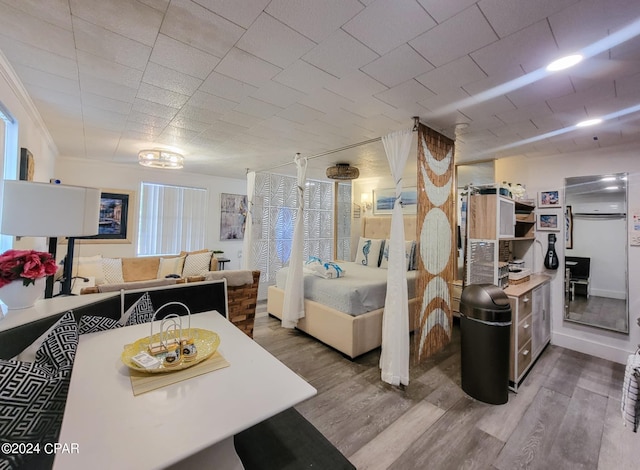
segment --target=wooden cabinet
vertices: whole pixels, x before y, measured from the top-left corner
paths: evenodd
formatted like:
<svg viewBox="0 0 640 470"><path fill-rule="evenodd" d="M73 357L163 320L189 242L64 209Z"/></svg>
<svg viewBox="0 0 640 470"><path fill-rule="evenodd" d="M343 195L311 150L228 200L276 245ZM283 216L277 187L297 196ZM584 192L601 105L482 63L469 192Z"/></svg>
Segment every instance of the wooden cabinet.
<svg viewBox="0 0 640 470"><path fill-rule="evenodd" d="M506 288L505 292L509 298L512 310L509 380L513 390L517 391L518 385L535 360L550 340L549 287L549 278L544 275L533 275L528 282Z"/></svg>

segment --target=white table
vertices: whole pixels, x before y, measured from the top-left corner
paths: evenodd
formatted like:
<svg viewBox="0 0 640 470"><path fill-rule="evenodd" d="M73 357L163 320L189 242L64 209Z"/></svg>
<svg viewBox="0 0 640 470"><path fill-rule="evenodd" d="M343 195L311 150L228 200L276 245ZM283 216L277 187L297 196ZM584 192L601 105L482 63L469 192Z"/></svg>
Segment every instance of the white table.
<svg viewBox="0 0 640 470"><path fill-rule="evenodd" d="M77 350L59 443L78 443L80 454L56 454L54 468L65 470L74 469L129 468L142 469L166 467L206 449L233 450L233 435L286 409L316 394L316 390L215 311L191 315L191 326L216 331L221 339L219 350L231 366L133 397L128 369L120 360L123 346L149 334L149 324L128 327L82 336Z"/></svg>

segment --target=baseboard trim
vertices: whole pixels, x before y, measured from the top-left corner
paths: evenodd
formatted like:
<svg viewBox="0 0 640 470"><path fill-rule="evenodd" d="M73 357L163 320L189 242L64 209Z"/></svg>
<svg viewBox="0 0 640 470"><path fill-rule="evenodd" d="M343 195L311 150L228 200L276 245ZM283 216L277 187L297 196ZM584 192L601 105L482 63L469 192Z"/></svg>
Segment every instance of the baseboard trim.
<svg viewBox="0 0 640 470"><path fill-rule="evenodd" d="M628 356L634 352L581 338L556 332L552 334L552 344L569 349L622 364L626 364Z"/></svg>

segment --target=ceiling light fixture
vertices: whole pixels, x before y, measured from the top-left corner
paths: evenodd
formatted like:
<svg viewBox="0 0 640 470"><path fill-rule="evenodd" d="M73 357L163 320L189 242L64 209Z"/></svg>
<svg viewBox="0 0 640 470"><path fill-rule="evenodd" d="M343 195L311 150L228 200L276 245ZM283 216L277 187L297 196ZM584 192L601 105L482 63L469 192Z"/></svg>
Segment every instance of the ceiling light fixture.
<svg viewBox="0 0 640 470"><path fill-rule="evenodd" d="M583 56L579 54L572 54L574 55L569 55L556 60L547 65L546 70L552 72L563 70L571 67L577 64L583 60Z"/></svg>
<svg viewBox="0 0 640 470"><path fill-rule="evenodd" d="M338 163L333 166L326 169L326 176L331 179L340 180L351 180L359 178L359 169L351 166L347 163Z"/></svg>
<svg viewBox="0 0 640 470"><path fill-rule="evenodd" d="M600 118L593 118L595 119L591 119L583 121L582 121L576 124L576 127L586 127L598 124L604 121Z"/></svg>
<svg viewBox="0 0 640 470"><path fill-rule="evenodd" d="M147 149L145 150L141 150L138 155L138 161L140 165L151 168L170 169L182 169L184 166L184 159L183 155L174 152L158 149Z"/></svg>

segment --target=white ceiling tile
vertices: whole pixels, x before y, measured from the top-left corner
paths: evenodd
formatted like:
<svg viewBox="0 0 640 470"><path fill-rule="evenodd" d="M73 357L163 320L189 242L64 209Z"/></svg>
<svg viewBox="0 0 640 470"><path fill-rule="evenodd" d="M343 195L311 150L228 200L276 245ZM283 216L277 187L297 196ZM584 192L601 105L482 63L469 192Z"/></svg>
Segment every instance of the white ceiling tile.
<svg viewBox="0 0 640 470"><path fill-rule="evenodd" d="M224 98L231 101L239 102L247 96L255 92L258 88L238 80L223 75L213 71L202 84L199 90Z"/></svg>
<svg viewBox="0 0 640 470"><path fill-rule="evenodd" d="M322 117L324 113L318 110L299 104L295 104L291 106L281 111L276 115L293 122L305 124Z"/></svg>
<svg viewBox="0 0 640 470"><path fill-rule="evenodd" d="M464 100L469 98L469 94L460 88L456 88L444 93L432 94L419 102L423 106L433 113L436 113L443 108L459 101Z"/></svg>
<svg viewBox="0 0 640 470"><path fill-rule="evenodd" d="M67 58L75 58L75 47L72 33L69 29L60 27L25 13L15 8L8 5L3 5L0 17L0 30L3 35L19 40L27 44Z"/></svg>
<svg viewBox="0 0 640 470"><path fill-rule="evenodd" d="M478 5L486 17L500 37L505 37L534 23L550 16L578 2L578 0L510 0L506 2L499 0L479 0Z"/></svg>
<svg viewBox="0 0 640 470"><path fill-rule="evenodd" d="M144 4L156 9L161 12L166 12L170 2L170 0L137 0Z"/></svg>
<svg viewBox="0 0 640 470"><path fill-rule="evenodd" d="M92 93L83 91L82 94L82 104L85 105L103 109L126 115L130 112L132 103L116 100Z"/></svg>
<svg viewBox="0 0 640 470"><path fill-rule="evenodd" d="M613 0L582 0L553 15L549 19L555 38L562 53L570 53L576 50L581 49L603 38L621 28L640 16L640 3L635 1Z"/></svg>
<svg viewBox="0 0 640 470"><path fill-rule="evenodd" d="M180 111L176 114L174 119L186 119L198 121L208 124L215 124L222 115L223 114L216 113L211 110L207 109L187 103Z"/></svg>
<svg viewBox="0 0 640 470"><path fill-rule="evenodd" d="M530 120L534 118L541 118L550 116L553 113L547 103L542 100L527 106L519 107L515 109L497 113L497 117L506 124L517 123Z"/></svg>
<svg viewBox="0 0 640 470"><path fill-rule="evenodd" d="M344 76L376 59L379 55L340 29L333 34L302 57L306 61L327 72L339 78Z"/></svg>
<svg viewBox="0 0 640 470"><path fill-rule="evenodd" d="M138 89L137 98L168 106L179 109L189 100L189 96L174 92L169 90L145 83L142 83Z"/></svg>
<svg viewBox="0 0 640 470"><path fill-rule="evenodd" d="M434 18L439 24L456 14L477 2L479 0L449 0L445 1L439 0L418 0L419 3L426 9L430 16Z"/></svg>
<svg viewBox="0 0 640 470"><path fill-rule="evenodd" d="M233 48L222 60L215 69L216 72L258 87L263 83L278 74L282 69L255 56L237 48Z"/></svg>
<svg viewBox="0 0 640 470"><path fill-rule="evenodd" d="M285 108L297 102L306 95L294 89L271 80L270 80L249 95L263 101L280 107Z"/></svg>
<svg viewBox="0 0 640 470"><path fill-rule="evenodd" d="M299 103L325 113L333 111L341 108L345 108L354 103L339 95L325 89L321 89L314 92L299 100Z"/></svg>
<svg viewBox="0 0 640 470"><path fill-rule="evenodd" d="M434 94L415 80L409 80L407 82L375 95L379 99L397 108L402 108L411 104L423 101Z"/></svg>
<svg viewBox="0 0 640 470"><path fill-rule="evenodd" d="M351 100L357 100L368 99L373 95L385 91L387 87L359 70L353 72L347 76L341 78L325 85L326 88L338 94Z"/></svg>
<svg viewBox="0 0 640 470"><path fill-rule="evenodd" d="M158 128L162 129L170 123L171 119L149 114L132 109L127 118L127 122L135 122L147 125L154 128ZM180 111L183 112L184 108Z"/></svg>
<svg viewBox="0 0 640 470"><path fill-rule="evenodd" d="M238 106L238 103L213 95L200 91L196 91L188 102L189 106L195 106L213 113L222 114L233 109ZM210 122L209 120L204 122Z"/></svg>
<svg viewBox="0 0 640 470"><path fill-rule="evenodd" d="M93 76L88 74L80 73L80 83L82 91L91 93L117 100L132 103L136 97L137 91L137 84L135 88L131 87Z"/></svg>
<svg viewBox="0 0 640 470"><path fill-rule="evenodd" d="M150 60L155 63L181 72L205 80L220 61L220 59L208 53L190 46L174 39L163 34L159 34L155 45L151 54Z"/></svg>
<svg viewBox="0 0 640 470"><path fill-rule="evenodd" d="M68 0L49 0L45 2L38 0L2 0L2 3L8 5L25 13L46 22L68 30L72 30Z"/></svg>
<svg viewBox="0 0 640 470"><path fill-rule="evenodd" d="M370 96L351 103L346 103L342 105L344 109L360 116L367 118L390 112L396 109L390 105L381 101L377 97Z"/></svg>
<svg viewBox="0 0 640 470"><path fill-rule="evenodd" d="M85 121L85 128L93 126L96 129L103 129L112 132L118 132L124 130L126 122L127 115L85 105L83 108L83 117Z"/></svg>
<svg viewBox="0 0 640 470"><path fill-rule="evenodd" d="M324 41L330 35L362 10L363 6L357 0L324 0L320 2L313 0L272 0L266 8L266 12L317 43Z"/></svg>
<svg viewBox="0 0 640 470"><path fill-rule="evenodd" d="M462 57L416 77L417 80L432 91L437 94L445 93L463 86L469 83L486 78L486 74L477 66L469 56L466 55Z"/></svg>
<svg viewBox="0 0 640 470"><path fill-rule="evenodd" d="M547 102L555 114L574 110L600 101L607 98L614 98L615 94L615 88L613 82L609 83L604 83L584 91L568 94L564 96L547 100Z"/></svg>
<svg viewBox="0 0 640 470"><path fill-rule="evenodd" d="M150 62L145 71L142 80L143 82L170 90L174 92L190 96L196 91L202 82L202 80L163 66Z"/></svg>
<svg viewBox="0 0 640 470"><path fill-rule="evenodd" d="M472 53L471 56L482 69L489 74L510 69L519 64L529 71L545 66L558 56L558 50L548 25L547 21L541 21L535 24Z"/></svg>
<svg viewBox="0 0 640 470"><path fill-rule="evenodd" d="M640 73L632 76L625 77L616 81L616 92L617 96L621 97L625 97L628 95L636 93L640 91Z"/></svg>
<svg viewBox="0 0 640 470"><path fill-rule="evenodd" d="M323 87L331 88L329 87L338 81L337 78L329 74L306 62L299 60L276 75L274 80L297 90L308 93Z"/></svg>
<svg viewBox="0 0 640 470"><path fill-rule="evenodd" d="M573 93L574 90L570 80L566 75L552 75L531 84L509 93L506 95L512 103L514 103L517 107L529 105L538 102Z"/></svg>
<svg viewBox="0 0 640 470"><path fill-rule="evenodd" d="M284 108L250 97L247 97L238 105L233 109L237 112L264 119L268 118L276 114Z"/></svg>
<svg viewBox="0 0 640 470"><path fill-rule="evenodd" d="M234 126L235 127L250 127L254 125L257 125L263 121L263 119L252 116L242 113L236 112L234 109L225 113L221 116L220 120L215 127L223 130L222 124L223 122Z"/></svg>
<svg viewBox="0 0 640 470"><path fill-rule="evenodd" d="M474 120L478 120L504 112L515 109L515 107L506 97L499 97L471 106L459 108L460 112Z"/></svg>
<svg viewBox="0 0 640 470"><path fill-rule="evenodd" d="M314 47L315 43L267 14L261 14L241 38L235 46L268 62L283 68L288 66Z"/></svg>
<svg viewBox="0 0 640 470"><path fill-rule="evenodd" d="M632 39L612 48L610 52L611 52L611 59L618 61L623 61L632 62L636 64L640 63L640 37L637 36Z"/></svg>
<svg viewBox="0 0 640 470"><path fill-rule="evenodd" d="M47 89L55 90L67 94L79 96L80 90L79 81L76 79L70 79L51 74L46 72L19 65L15 65L15 70L24 84L38 86Z"/></svg>
<svg viewBox="0 0 640 470"><path fill-rule="evenodd" d="M169 136L175 138L176 138L175 143L177 144L181 142L189 141L199 134L199 132L187 129L180 127L176 127L169 125L163 131L160 135L160 138Z"/></svg>
<svg viewBox="0 0 640 470"><path fill-rule="evenodd" d="M82 51L77 51L77 56L81 80L84 89L83 77L95 77L102 80L107 80L128 87L137 89L142 78L143 72L139 70L109 61Z"/></svg>
<svg viewBox="0 0 640 470"><path fill-rule="evenodd" d="M494 42L498 39L495 33L478 8L474 6L458 14L441 24L427 31L409 42L419 53L435 66L439 66L454 60Z"/></svg>
<svg viewBox="0 0 640 470"><path fill-rule="evenodd" d="M361 70L387 86L392 87L423 74L435 68L406 43L362 68Z"/></svg>
<svg viewBox="0 0 640 470"><path fill-rule="evenodd" d="M181 116L177 116L171 121L170 125L177 128L189 129L198 133L202 132L211 126L209 124Z"/></svg>
<svg viewBox="0 0 640 470"><path fill-rule="evenodd" d="M125 125L125 130L131 131L151 136L155 136L159 135L166 126L158 127L145 123L138 122L132 121L127 121Z"/></svg>
<svg viewBox="0 0 640 470"><path fill-rule="evenodd" d="M14 40L0 33L0 49L13 64L20 64L35 69L40 70L69 79L77 79L78 75L78 67L75 60L55 54L22 42Z"/></svg>
<svg viewBox="0 0 640 470"><path fill-rule="evenodd" d="M87 22L79 18L74 17L73 21L74 29L74 36L77 49L84 51L107 60L111 60L117 63L140 70L144 70L151 54L151 47L136 41L115 33L96 25Z"/></svg>
<svg viewBox="0 0 640 470"><path fill-rule="evenodd" d="M256 19L267 5L270 0L236 0L232 1L224 0L193 0L197 3L211 11L247 29Z"/></svg>
<svg viewBox="0 0 640 470"><path fill-rule="evenodd" d="M160 32L179 41L207 52L217 57L224 57L246 30L238 26L208 10L190 0L172 0L164 19Z"/></svg>
<svg viewBox="0 0 640 470"><path fill-rule="evenodd" d="M163 18L162 12L143 4L126 0L111 0L107 1L97 0L69 0L72 14L82 19L118 34L132 39L148 46L153 46Z"/></svg>
<svg viewBox="0 0 640 470"><path fill-rule="evenodd" d="M343 26L343 29L379 54L383 55L433 27L436 23L415 0L380 0L372 4Z"/></svg>
<svg viewBox="0 0 640 470"><path fill-rule="evenodd" d="M132 111L134 111L171 120L176 114L178 110L175 108L145 100L136 98L133 104Z"/></svg>

